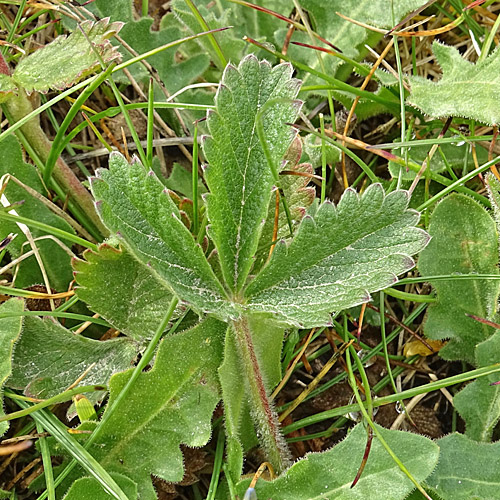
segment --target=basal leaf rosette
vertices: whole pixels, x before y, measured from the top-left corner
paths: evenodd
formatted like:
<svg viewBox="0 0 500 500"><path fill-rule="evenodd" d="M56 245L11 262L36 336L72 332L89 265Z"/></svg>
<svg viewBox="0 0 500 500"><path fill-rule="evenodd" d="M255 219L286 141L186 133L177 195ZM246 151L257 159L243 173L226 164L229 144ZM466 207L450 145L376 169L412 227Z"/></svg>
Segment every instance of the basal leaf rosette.
<svg viewBox="0 0 500 500"><path fill-rule="evenodd" d="M261 313L282 322L305 328L332 324L330 314L369 301L371 293L385 288L397 282L397 276L413 268L415 263L412 257L426 246L429 240L428 234L416 226L419 220L419 213L408 208L409 192L397 191L385 195L381 184L373 184L361 196L351 189L346 190L337 206L329 202L323 203L314 215L305 216L292 242L288 245L283 241L278 244L269 263L245 290L248 310Z"/></svg>

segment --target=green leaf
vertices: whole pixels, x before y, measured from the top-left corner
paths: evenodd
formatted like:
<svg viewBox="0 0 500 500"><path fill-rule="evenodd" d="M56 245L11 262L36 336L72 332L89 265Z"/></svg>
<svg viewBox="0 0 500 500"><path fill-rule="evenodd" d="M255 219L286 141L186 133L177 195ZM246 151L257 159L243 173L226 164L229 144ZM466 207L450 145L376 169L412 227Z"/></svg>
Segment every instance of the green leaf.
<svg viewBox="0 0 500 500"><path fill-rule="evenodd" d="M51 286L58 291L66 291L72 278L69 254L52 239L46 239L47 233L31 227L31 234L36 238L45 237L43 240L37 240L37 246ZM4 193L10 204L25 201L21 205L13 207L20 216L26 217L62 230L74 234L73 228L60 217L56 215L45 205L10 180ZM8 136L2 142L2 160L0 164L0 177L6 174L10 174L39 193L46 195L45 190L36 169L23 161L21 148L15 136ZM20 262L15 284L18 288L23 288L35 284L43 283L42 275L34 254ZM31 250L26 238L16 223L9 221L3 221L0 225L0 241L11 233L19 234L7 248L13 259Z"/></svg>
<svg viewBox="0 0 500 500"><path fill-rule="evenodd" d="M284 242L278 243L269 263L246 289L247 306L250 310L272 316L277 320L303 327L328 325L331 321L330 313L370 301L370 293L393 285L397 280L397 275L412 269L415 261L410 257L424 248L428 241L428 234L415 227L420 216L417 212L407 209L409 198L407 191L394 191L386 196L380 184L373 184L361 196L351 189L346 190L336 208L331 202L324 202L313 217L306 215L289 247Z"/></svg>
<svg viewBox="0 0 500 500"><path fill-rule="evenodd" d="M167 481L177 482L182 479L184 471L182 454L179 448L180 443L193 447L204 446L210 438L212 414L219 399L217 369L222 360L223 340L226 325L213 319L209 319L193 329L164 339L159 348L153 369L140 375L127 396L126 407L116 410L100 430L99 436L89 450L92 454L108 472L122 474L137 483L140 500L156 500L156 493L151 482L151 473ZM110 407L130 376L131 370L113 376L110 382Z"/></svg>
<svg viewBox="0 0 500 500"><path fill-rule="evenodd" d="M488 173L486 176L486 185L488 192L489 199L490 199L497 228L497 232L500 232L500 182L493 173Z"/></svg>
<svg viewBox="0 0 500 500"><path fill-rule="evenodd" d="M109 19L103 19L97 22L84 21L68 36L62 35L46 46L38 50L20 61L13 74L13 80L28 93L35 91L40 92L46 92L50 89L61 90L72 85L78 80L100 68L100 58L107 64L118 57L119 53L114 49L108 40L120 30L122 23L109 23Z"/></svg>
<svg viewBox="0 0 500 500"><path fill-rule="evenodd" d="M75 481L64 497L64 500L110 500L116 498L105 491L95 478L84 477ZM118 485L127 496L131 500L138 498L137 486L133 481L126 477L115 473L111 475Z"/></svg>
<svg viewBox="0 0 500 500"><path fill-rule="evenodd" d="M410 77L411 91L407 103L420 109L425 113L433 117L439 117L458 116L473 119L493 125L500 122L500 114L496 105L500 82L500 50L496 50L484 60L477 63L472 63L464 59L456 48L434 42L432 48L435 56L443 72L442 78L437 82L433 82L421 77L416 76Z"/></svg>
<svg viewBox="0 0 500 500"><path fill-rule="evenodd" d="M216 110L208 113L207 121L210 134L204 141L204 153L209 164L205 177L211 193L206 197L208 218L211 224L210 234L218 251L223 274L228 287L236 293L243 286L250 270L268 208L273 182L273 176L257 133L257 120L261 120L271 156L277 171L294 134L287 122L293 122L298 114L299 101L293 101L299 90L299 82L291 77L293 69L288 63L273 67L266 61L259 62L254 56L248 56L236 67L227 65L216 98ZM259 114L266 103L270 104Z"/></svg>
<svg viewBox="0 0 500 500"><path fill-rule="evenodd" d="M453 194L441 202L432 213L429 229L432 240L426 249L421 253L418 264L418 268L422 277L429 276L480 273L498 274L498 236L494 222L482 206L470 198L460 194ZM434 282L438 301L429 306L424 331L430 339L451 339L439 352L444 359L453 360L463 359L475 365L475 346L486 339L494 332L492 328L465 315L472 314L488 319L495 313L499 289L498 280L450 280Z"/></svg>
<svg viewBox="0 0 500 500"><path fill-rule="evenodd" d="M354 488L350 488L362 459L366 444L367 435L363 426L359 423L349 434L347 438L328 451L321 453L312 453L296 463L277 479L271 482L259 480L255 488L258 499L289 500L356 500L360 499L381 500L403 500L414 488L413 484L392 459L376 438L374 438L368 461L359 481ZM438 461L439 449L437 445L423 436L401 431L392 431L379 427L379 431L391 448L417 481L421 482L431 473ZM250 481L246 480L238 485L237 494L242 498Z"/></svg>
<svg viewBox="0 0 500 500"><path fill-rule="evenodd" d="M111 376L115 373L129 368L136 354L134 345L129 339L117 339L100 342L73 333L48 319L43 320L37 317L30 316L24 318L23 333L14 351L12 374L7 383L9 387L23 390L27 396L41 398L48 398L63 392L90 368L85 377L78 385L107 384Z"/></svg>
<svg viewBox="0 0 500 500"><path fill-rule="evenodd" d="M500 469L498 465L498 459L500 452L500 442L491 444L479 443L457 433L453 433L437 441L441 450L439 463L436 469L426 482L429 487L438 494L442 500L497 500L500 486Z"/></svg>
<svg viewBox="0 0 500 500"><path fill-rule="evenodd" d="M224 319L234 313L230 304L225 299L225 292L209 265L200 246L195 241L189 231L181 221L179 211L170 197L167 190L151 170L148 174L137 160L130 166L122 155L113 152L110 156L109 170L98 169L98 178L91 178L91 187L97 202L97 208L103 222L112 232L116 232L129 248L132 254L141 262L151 268L154 273L182 299L190 303L196 311L213 312Z"/></svg>
<svg viewBox="0 0 500 500"><path fill-rule="evenodd" d="M85 260L73 259L73 267L75 271L75 279L80 286L76 288L76 294L82 300L94 311L98 313L115 328L133 339L141 342L152 337L167 310L172 299L172 292L152 271L134 258L123 247L115 248L106 243L99 247L98 252L89 250L84 253Z"/></svg>
<svg viewBox="0 0 500 500"><path fill-rule="evenodd" d="M500 418L500 386L496 385L491 387L490 383L498 381L498 374L493 374L488 376L480 378L469 384L454 397L454 406L466 423L466 435L472 439L479 441L490 442L494 429ZM500 331L496 331L496 333L476 347L476 364L478 367L487 366L498 362L500 355Z"/></svg>
<svg viewBox="0 0 500 500"><path fill-rule="evenodd" d="M17 93L19 89L13 80L11 76L3 74L0 74L0 103L4 102L12 95Z"/></svg>
<svg viewBox="0 0 500 500"><path fill-rule="evenodd" d="M250 401L242 374L240 355L231 328L225 338L225 344L224 361L218 370L223 396L227 444L226 453L229 470L233 481L237 481L241 475L243 463L243 452L259 443L258 442L253 431L253 425L250 413L251 409L249 405ZM249 322L254 347L258 362L262 372L266 388L269 393L281 380L281 352L283 343L284 329L270 323L251 316Z"/></svg>
<svg viewBox="0 0 500 500"><path fill-rule="evenodd" d="M5 415L3 401L3 385L12 373L12 355L15 343L18 339L21 333L22 325L22 315L15 317L9 317L0 319L0 406L0 416ZM13 298L0 305L0 313L21 313L24 309L24 301L19 298ZM0 422L0 436L6 432L9 426L7 422Z"/></svg>

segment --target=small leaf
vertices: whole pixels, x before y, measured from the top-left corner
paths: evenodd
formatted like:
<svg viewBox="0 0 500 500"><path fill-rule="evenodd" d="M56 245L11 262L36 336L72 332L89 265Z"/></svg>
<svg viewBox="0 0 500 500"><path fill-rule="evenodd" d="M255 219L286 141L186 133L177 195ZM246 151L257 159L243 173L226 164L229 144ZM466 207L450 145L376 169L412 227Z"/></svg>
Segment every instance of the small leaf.
<svg viewBox="0 0 500 500"><path fill-rule="evenodd" d="M8 99L10 95L17 94L19 89L14 81L10 75L0 74L0 103L4 102Z"/></svg>
<svg viewBox="0 0 500 500"><path fill-rule="evenodd" d="M76 480L63 498L63 500L113 500L115 497L105 492L96 479L87 477ZM131 480L124 476L115 473L111 475L118 485L127 496L131 500L138 498L137 485Z"/></svg>
<svg viewBox="0 0 500 500"><path fill-rule="evenodd" d="M363 499L378 500L402 500L414 489L414 485L400 469L375 437L373 442L368 461L359 481L353 489L351 485L363 456L366 443L366 430L359 423L349 434L345 440L324 453L312 453L296 463L277 479L271 482L259 480L255 486L258 499L289 500L359 500ZM417 481L421 482L431 473L438 461L439 449L437 445L425 437L407 432L386 430L379 426L379 430L388 444ZM246 480L238 485L237 494L242 498L250 481Z"/></svg>
<svg viewBox="0 0 500 500"><path fill-rule="evenodd" d="M217 377L217 369L221 362L223 346L223 335L227 326L210 318L194 329L165 338L160 345L153 369L140 375L127 396L126 407L119 409L103 424L98 437L89 450L92 454L108 472L122 474L137 483L140 500L156 500L157 496L151 481L152 474L168 481L177 482L182 479L184 470L182 454L178 446L182 443L192 447L204 446L210 438L212 414L219 399L219 387ZM131 370L113 376L110 382L110 408L130 376Z"/></svg>
<svg viewBox="0 0 500 500"><path fill-rule="evenodd" d="M91 188L97 201L96 206L103 222L111 231L118 233L120 238L126 243L131 253L143 264L149 266L154 273L182 299L191 304L195 310L214 313L225 319L234 313L230 304L225 299L225 292L209 265L200 246L180 219L179 211L163 185L151 170L148 174L138 161L130 165L122 155L114 153L110 155L109 170L98 169L98 178L92 178Z"/></svg>
<svg viewBox="0 0 500 500"><path fill-rule="evenodd" d="M115 373L129 368L136 354L133 343L127 339L118 339L100 342L73 333L48 319L43 320L37 317L29 316L24 319L23 335L17 344L14 352L12 374L7 384L13 388L22 389L29 397L48 398L63 392L81 376L94 362L95 365L78 385L107 384L111 376ZM90 399L95 399L93 393Z"/></svg>
<svg viewBox="0 0 500 500"><path fill-rule="evenodd" d="M209 165L206 171L206 180L211 193L206 197L208 218L211 224L210 234L218 251L222 270L226 283L231 290L238 291L244 284L250 270L257 247L263 223L267 215L273 180L272 174L257 133L260 109L270 102L261 119L276 171L280 170L280 163L295 133L286 123L295 121L298 111L298 102L294 101L299 89L299 82L291 77L293 68L286 63L273 67L266 61L260 62L251 54L243 60L237 68L231 65L226 66L216 98L216 111L208 113L207 121L210 134L204 141L204 152Z"/></svg>
<svg viewBox="0 0 500 500"><path fill-rule="evenodd" d="M12 373L12 354L15 343L21 334L22 324L22 315L15 317L8 317L0 319L0 410L0 416L5 415L3 401L3 386L5 382ZM17 298L13 298L0 305L0 313L21 313L24 309L24 300ZM7 422L0 422L0 436L6 432L9 426Z"/></svg>
<svg viewBox="0 0 500 500"><path fill-rule="evenodd" d="M494 222L482 206L470 198L460 194L454 194L441 201L432 214L429 229L432 240L426 249L421 253L418 263L419 271L423 277L428 276L481 273L498 274L498 236ZM475 364L475 346L493 334L493 328L466 316L466 313L488 318L495 313L499 289L498 280L455 280L451 279L434 282L438 301L429 306L424 331L427 337L434 340L451 339L439 352L444 359L453 360L461 359Z"/></svg>
<svg viewBox="0 0 500 500"><path fill-rule="evenodd" d="M50 89L61 90L72 85L81 78L95 71L100 68L100 57L106 64L117 58L119 54L108 40L121 29L122 23L109 23L109 18L95 22L85 21L68 36L62 35L46 46L38 50L20 61L13 74L13 80L24 89L28 94L34 91L41 92L46 92Z"/></svg>
<svg viewBox="0 0 500 500"><path fill-rule="evenodd" d="M88 304L93 311L98 313L114 327L126 335L137 341L143 341L152 337L172 299L172 291L166 287L164 282L160 281L150 268L146 267L130 255L125 249L112 247L108 244L102 244L97 253L89 250L84 253L85 260L74 259L75 279L80 286L76 288L76 293L79 298Z"/></svg>
<svg viewBox="0 0 500 500"><path fill-rule="evenodd" d="M303 327L329 325L331 313L366 302L371 299L369 293L391 286L397 281L397 275L409 270L415 265L411 256L424 248L428 241L428 234L415 226L419 218L419 213L407 209L409 194L404 191L396 191L386 195L379 184L373 184L360 196L351 188L345 192L337 207L328 201L320 206L314 217L305 216L294 238L288 247L283 242L277 245L269 263L248 287L245 294L248 301L247 306L250 310L271 315L277 320Z"/></svg>
<svg viewBox="0 0 500 500"><path fill-rule="evenodd" d="M455 408L466 422L466 435L477 441L490 442L494 429L500 418L500 385L489 385L498 381L498 373L480 378L470 383L453 398ZM496 333L476 347L476 366L481 367L497 363L500 356L500 331L496 331Z"/></svg>
<svg viewBox="0 0 500 500"><path fill-rule="evenodd" d="M500 486L500 469L498 465L498 458L500 454L500 442L491 444L479 443L457 433L453 433L437 441L441 451L438 466L426 482L429 487L438 494L440 499L445 500L497 500Z"/></svg>
<svg viewBox="0 0 500 500"><path fill-rule="evenodd" d="M443 117L456 116L474 119L492 125L499 123L500 119L496 97L500 89L500 50L496 50L484 60L474 64L464 59L456 48L434 42L432 48L435 56L444 73L442 77L437 83L418 76L410 77L411 93L406 103L419 108L425 113L436 118Z"/></svg>

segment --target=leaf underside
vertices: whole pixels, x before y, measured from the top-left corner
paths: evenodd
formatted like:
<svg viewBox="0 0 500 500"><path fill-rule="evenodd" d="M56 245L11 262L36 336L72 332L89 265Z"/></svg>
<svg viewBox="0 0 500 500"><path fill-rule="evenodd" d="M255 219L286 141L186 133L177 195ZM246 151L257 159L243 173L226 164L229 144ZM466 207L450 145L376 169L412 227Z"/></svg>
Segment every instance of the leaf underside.
<svg viewBox="0 0 500 500"><path fill-rule="evenodd" d="M76 288L76 295L92 309L118 330L133 339L142 342L152 337L167 310L172 299L172 292L165 284L157 278L153 271L135 259L123 248L115 248L107 244L102 244L96 252L89 250L84 253L85 260L74 259L72 264L75 271L75 279L80 286ZM181 312L179 307L174 318Z"/></svg>
<svg viewBox="0 0 500 500"><path fill-rule="evenodd" d="M229 288L236 292L244 285L252 264L252 259L255 255L262 226L267 214L273 181L273 177L257 132L257 121L261 120L276 170L280 170L280 163L295 133L287 123L295 121L300 104L293 100L298 93L300 82L291 77L293 69L288 63L273 67L266 61L259 62L255 56L251 55L243 59L238 68L231 65L226 66L215 101L216 110L208 112L207 121L210 136L204 139L204 150L208 165L205 176L210 192L206 199L208 216L210 223L210 234L218 251L223 275ZM261 115L260 111L268 101L268 106Z"/></svg>
<svg viewBox="0 0 500 500"><path fill-rule="evenodd" d="M370 301L370 293L393 285L397 280L397 275L407 271L415 265L411 256L424 248L428 241L428 235L416 226L420 214L407 208L409 196L406 191L396 191L386 195L380 185L374 184L361 196L351 189L347 189L336 208L330 201L321 205L314 217L306 215L289 247L283 242L278 244L269 263L248 287L245 292L248 309L269 315L280 321L302 327L329 325L331 321L330 313Z"/></svg>

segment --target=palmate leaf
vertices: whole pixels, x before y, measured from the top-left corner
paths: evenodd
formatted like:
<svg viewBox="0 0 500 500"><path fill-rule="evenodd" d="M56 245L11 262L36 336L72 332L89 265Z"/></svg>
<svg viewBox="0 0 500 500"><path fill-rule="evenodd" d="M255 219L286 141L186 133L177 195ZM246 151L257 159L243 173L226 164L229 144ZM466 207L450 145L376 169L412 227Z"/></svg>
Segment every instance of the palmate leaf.
<svg viewBox="0 0 500 500"><path fill-rule="evenodd" d="M328 451L321 453L312 453L296 463L279 478L271 482L259 480L255 488L259 499L286 500L402 500L414 489L414 485L400 469L375 437L366 466L360 479L354 488L350 488L362 459L366 443L366 429L359 423L349 434L346 439ZM425 437L407 432L387 430L379 427L379 431L391 448L417 481L421 482L431 473L438 461L439 449L437 445ZM246 480L238 485L237 492L242 499L250 480Z"/></svg>
<svg viewBox="0 0 500 500"><path fill-rule="evenodd" d="M257 132L258 120L262 120L264 132L276 170L280 170L280 162L295 134L286 122L294 122L301 103L292 100L297 96L300 83L291 77L293 69L288 63L273 67L266 61L259 62L254 56L247 56L237 68L231 65L226 66L216 98L216 111L208 113L207 121L210 134L204 141L204 152L209 165L206 169L206 180L211 193L206 197L208 217L211 225L209 233L213 239L218 252L224 278L228 287L236 293L245 283L256 251L263 222L266 218L273 182L273 176ZM269 107L260 113L267 102Z"/></svg>
<svg viewBox="0 0 500 500"><path fill-rule="evenodd" d="M461 434L453 433L437 441L441 451L438 466L426 482L431 489L438 494L441 500L497 500L500 486L500 442L489 444L476 442Z"/></svg>
<svg viewBox="0 0 500 500"><path fill-rule="evenodd" d="M172 299L172 292L164 283L158 279L151 269L142 264L122 248L115 248L108 244L102 244L96 252L89 250L83 253L85 260L73 259L73 267L75 274L75 279L80 286L76 288L76 294L82 300L94 311L98 313L114 327L134 340L141 342L151 338L169 306ZM181 313L179 307L175 318Z"/></svg>
<svg viewBox="0 0 500 500"><path fill-rule="evenodd" d="M323 326L331 323L330 313L370 301L370 293L387 287L397 282L397 275L407 271L415 265L411 256L424 248L429 238L424 231L415 227L419 219L419 214L407 208L409 197L406 191L395 191L385 196L382 186L374 183L362 196L350 188L345 192L337 207L328 201L321 205L314 216L306 215L289 247L283 241L276 246L271 260L245 291L248 309L268 315L279 321L303 327Z"/></svg>
<svg viewBox="0 0 500 500"><path fill-rule="evenodd" d="M189 303L196 311L211 312L224 319L233 314L232 306L225 299L225 292L209 265L200 246L195 241L192 235L181 221L179 212L164 186L152 172L147 173L137 160L131 166L121 154L110 154L109 170L98 170L98 177L91 179L92 191L97 201L96 205L102 221L112 232L116 232L130 249L133 255L150 268L183 300Z"/></svg>
<svg viewBox="0 0 500 500"><path fill-rule="evenodd" d="M109 39L121 29L123 23L109 23L109 19L103 19L97 22L85 21L68 36L60 36L51 43L22 59L15 69L11 79L0 79L0 92L12 92L14 86L22 87L28 94L34 91L46 92L50 89L60 90L72 85L81 78L100 68L100 57L106 64L120 55L112 46Z"/></svg>
<svg viewBox="0 0 500 500"><path fill-rule="evenodd" d="M482 206L470 198L460 194L453 194L445 199L437 206L432 215L429 230L432 239L428 247L420 254L418 268L423 277L427 276L480 273L491 274L499 274L498 265L498 236L494 222ZM496 311L499 286L497 280L452 280L435 281L434 286L437 292L437 302L429 306L424 328L426 336L435 340L450 339L446 346L440 350L440 355L446 360L464 360L476 364L475 353L476 345L485 340L493 334L494 329L465 315L470 314L489 319Z"/></svg>
<svg viewBox="0 0 500 500"><path fill-rule="evenodd" d="M21 334L22 326L22 317L20 314L24 309L24 301L19 298L13 298L0 305L0 313L19 313L19 317L8 317L0 319L0 416L4 416L3 399L3 386L6 380L11 375L12 369L12 355L15 343ZM0 422L0 436L6 432L9 426L8 422Z"/></svg>
<svg viewBox="0 0 500 500"><path fill-rule="evenodd" d="M97 341L78 335L47 319L29 316L25 318L22 335L15 348L12 365L12 374L6 384L10 387L23 390L27 396L39 398L49 398L64 391L86 373L85 377L78 385L107 384L113 374L128 369L137 355L133 342L124 338L105 341ZM96 394L92 392L91 398L96 399ZM102 396L104 392L99 392L97 396Z"/></svg>
<svg viewBox="0 0 500 500"><path fill-rule="evenodd" d="M456 48L434 42L432 48L437 60L443 71L443 77L437 82L433 82L421 77L416 76L410 77L411 91L407 103L417 107L427 114L433 117L440 117L457 116L474 119L489 124L498 124L500 120L500 114L497 104L500 97L500 50L496 50L484 60L474 64L464 59Z"/></svg>
<svg viewBox="0 0 500 500"><path fill-rule="evenodd" d="M156 500L157 496L151 481L152 474L168 481L177 482L182 479L184 471L182 454L179 448L181 443L194 447L204 446L210 440L212 415L219 398L219 386L217 378L217 368L222 361L223 341L226 324L209 319L193 329L165 338L160 345L153 370L141 374L128 393L125 406L117 409L101 428L99 436L89 449L91 453L108 472L122 474L137 483L140 500ZM117 396L130 377L131 370L115 375L110 382L110 398L108 407L112 406Z"/></svg>

